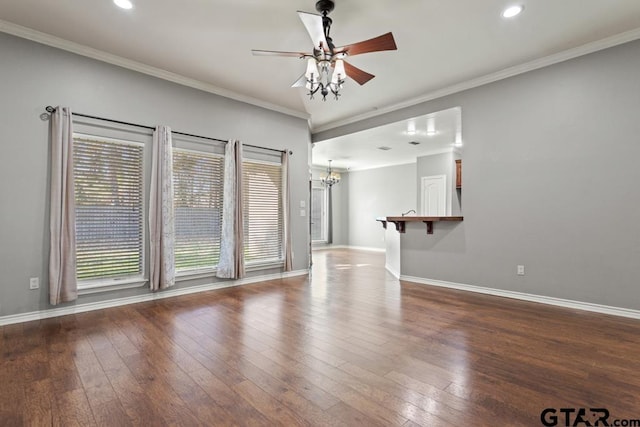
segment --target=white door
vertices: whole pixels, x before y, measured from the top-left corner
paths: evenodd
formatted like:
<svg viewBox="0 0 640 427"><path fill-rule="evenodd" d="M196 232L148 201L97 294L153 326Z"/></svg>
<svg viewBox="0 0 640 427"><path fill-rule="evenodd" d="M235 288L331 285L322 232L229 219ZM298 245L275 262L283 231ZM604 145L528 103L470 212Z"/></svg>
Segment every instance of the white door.
<svg viewBox="0 0 640 427"><path fill-rule="evenodd" d="M421 181L422 206L422 216L446 216L446 175L437 175L435 176L422 177Z"/></svg>

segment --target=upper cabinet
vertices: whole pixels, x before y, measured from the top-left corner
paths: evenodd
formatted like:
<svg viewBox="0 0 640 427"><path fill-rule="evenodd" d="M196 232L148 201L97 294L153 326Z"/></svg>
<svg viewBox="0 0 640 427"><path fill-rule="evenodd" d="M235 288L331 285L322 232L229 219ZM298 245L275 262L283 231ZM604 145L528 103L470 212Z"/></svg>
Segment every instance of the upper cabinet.
<svg viewBox="0 0 640 427"><path fill-rule="evenodd" d="M459 159L460 160L455 160L456 166L456 188L462 188L462 183L461 160Z"/></svg>

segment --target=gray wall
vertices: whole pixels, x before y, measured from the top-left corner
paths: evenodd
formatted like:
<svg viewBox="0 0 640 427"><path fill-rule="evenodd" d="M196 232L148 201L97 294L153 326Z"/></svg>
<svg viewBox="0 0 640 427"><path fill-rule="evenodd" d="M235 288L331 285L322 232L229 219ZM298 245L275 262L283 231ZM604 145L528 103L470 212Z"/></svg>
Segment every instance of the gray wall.
<svg viewBox="0 0 640 427"><path fill-rule="evenodd" d="M182 86L8 35L0 33L0 95L0 141L2 152L0 159L0 316L50 308L47 302L48 228L48 122L39 120L39 116L47 105L69 106L77 112L149 125L166 124L178 131L226 139L237 138L249 144L281 149L288 148L294 151L291 162L292 204L298 207L301 200L309 201L308 181L309 135L307 121ZM294 209L292 219L294 270L306 269L308 265L308 218L299 216ZM148 292L145 288L81 297L78 303ZM30 291L28 277L41 277L41 290ZM211 282L210 278L177 285L182 286Z"/></svg>
<svg viewBox="0 0 640 427"><path fill-rule="evenodd" d="M640 200L638 160L640 156L640 41L635 41L477 88L314 135L314 139L320 140L456 106L463 107L463 199L464 223L435 224L435 233L427 237L421 224L411 224L402 238L402 274L640 310ZM526 265L526 276L516 276L516 264Z"/></svg>
<svg viewBox="0 0 640 427"><path fill-rule="evenodd" d="M411 209L417 210L416 201L416 163L359 171L350 171L349 176L349 194L348 213L349 235L348 244L353 246L384 249L384 230L380 222L375 221L376 217L398 215Z"/></svg>
<svg viewBox="0 0 640 427"><path fill-rule="evenodd" d="M417 212L421 215L422 203L422 177L437 175L446 175L446 184L448 188L447 197L447 213L455 216L460 215L460 192L456 190L455 173L455 162L456 154L452 152L418 157L416 163L417 173L416 178Z"/></svg>

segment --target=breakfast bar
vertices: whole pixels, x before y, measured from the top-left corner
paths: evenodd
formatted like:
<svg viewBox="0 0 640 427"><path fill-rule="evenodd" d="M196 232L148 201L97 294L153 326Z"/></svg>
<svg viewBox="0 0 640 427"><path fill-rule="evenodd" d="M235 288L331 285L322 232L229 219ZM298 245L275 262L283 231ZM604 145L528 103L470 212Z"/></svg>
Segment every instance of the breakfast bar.
<svg viewBox="0 0 640 427"><path fill-rule="evenodd" d="M426 231L428 235L434 234L434 223L443 222L460 222L464 220L462 216L407 216L395 216L379 217L375 220L381 222L385 230L385 268L398 279L401 274L401 247L403 238L401 236L406 233L406 222L422 222L426 224ZM387 227L388 223L394 223L396 231Z"/></svg>
<svg viewBox="0 0 640 427"><path fill-rule="evenodd" d="M386 230L389 221L395 225L397 231L404 234L406 230L405 226L406 222L423 222L426 224L427 234L433 234L433 223L443 221L463 221L463 216L389 216L385 217L380 217L375 219L380 222Z"/></svg>

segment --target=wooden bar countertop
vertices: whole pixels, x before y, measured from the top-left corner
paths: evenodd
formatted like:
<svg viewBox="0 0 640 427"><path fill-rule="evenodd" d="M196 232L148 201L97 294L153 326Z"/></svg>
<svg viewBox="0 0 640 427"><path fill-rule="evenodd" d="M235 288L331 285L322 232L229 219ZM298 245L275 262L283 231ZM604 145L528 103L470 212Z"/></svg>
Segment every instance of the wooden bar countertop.
<svg viewBox="0 0 640 427"><path fill-rule="evenodd" d="M446 221L456 221L458 222L463 221L463 216L410 216L390 216L377 218L376 220L382 222L384 228L386 229L387 222L391 222L395 224L397 232L405 233L405 222L424 222L427 226L427 234L433 234L433 222Z"/></svg>

